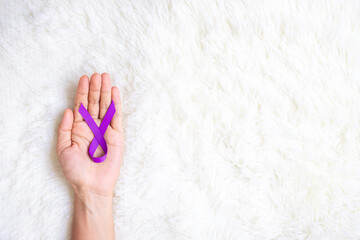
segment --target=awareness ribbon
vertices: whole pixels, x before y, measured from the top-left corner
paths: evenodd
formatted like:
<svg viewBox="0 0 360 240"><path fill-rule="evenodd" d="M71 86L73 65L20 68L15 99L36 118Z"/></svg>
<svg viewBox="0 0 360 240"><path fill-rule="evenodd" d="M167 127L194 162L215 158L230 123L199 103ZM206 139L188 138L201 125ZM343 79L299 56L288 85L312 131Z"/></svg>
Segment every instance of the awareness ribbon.
<svg viewBox="0 0 360 240"><path fill-rule="evenodd" d="M104 133L105 135L106 130L110 123L116 111L115 106L113 101L112 101L99 127L97 125L89 113L83 105L82 102L79 108L79 112L82 116L93 133L94 134L94 138L91 143L89 149L89 154L93 161L97 163L100 163L106 160L107 152L108 151L106 142L104 138ZM95 157L93 156L96 150L99 145L100 145L104 152L104 155L100 157Z"/></svg>

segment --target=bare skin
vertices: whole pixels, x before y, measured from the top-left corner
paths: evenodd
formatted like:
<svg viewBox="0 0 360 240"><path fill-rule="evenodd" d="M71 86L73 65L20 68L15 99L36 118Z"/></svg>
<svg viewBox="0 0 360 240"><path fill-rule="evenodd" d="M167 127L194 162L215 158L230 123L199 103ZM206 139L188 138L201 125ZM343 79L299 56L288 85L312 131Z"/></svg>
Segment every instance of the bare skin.
<svg viewBox="0 0 360 240"><path fill-rule="evenodd" d="M63 172L67 180L71 185L74 191L74 210L72 228L72 239L114 239L114 231L112 209L112 200L113 192L119 173L123 158L124 141L122 125L122 115L120 93L118 87L111 87L111 82L109 74L105 73L102 74L94 73L90 79L85 75L80 78L75 99L75 105L74 110L66 109L58 130L57 155L61 164ZM82 117L78 110L81 102L99 126L112 100L114 101L116 112L111 122L104 135L108 148L107 159L101 163L96 163L92 161L88 153L88 148L94 136L90 129ZM100 145L95 153L95 157L103 155Z"/></svg>

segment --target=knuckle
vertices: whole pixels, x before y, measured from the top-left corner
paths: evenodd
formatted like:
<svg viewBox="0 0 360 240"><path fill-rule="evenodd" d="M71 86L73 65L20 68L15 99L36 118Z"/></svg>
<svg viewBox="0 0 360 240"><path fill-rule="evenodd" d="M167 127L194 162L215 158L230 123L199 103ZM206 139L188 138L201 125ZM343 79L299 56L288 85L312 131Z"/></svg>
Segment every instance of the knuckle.
<svg viewBox="0 0 360 240"><path fill-rule="evenodd" d="M107 109L109 105L110 104L102 103L100 105L101 110L102 109Z"/></svg>
<svg viewBox="0 0 360 240"><path fill-rule="evenodd" d="M97 119L98 117L98 115L96 114L92 114L94 113L90 114L93 119Z"/></svg>
<svg viewBox="0 0 360 240"><path fill-rule="evenodd" d="M99 99L94 97L90 97L92 98L89 98L89 103L92 104L98 104L99 103Z"/></svg>
<svg viewBox="0 0 360 240"><path fill-rule="evenodd" d="M81 106L81 102L77 102L76 104L75 102L75 108L77 108L77 109ZM83 105L86 109L88 105L83 103Z"/></svg>

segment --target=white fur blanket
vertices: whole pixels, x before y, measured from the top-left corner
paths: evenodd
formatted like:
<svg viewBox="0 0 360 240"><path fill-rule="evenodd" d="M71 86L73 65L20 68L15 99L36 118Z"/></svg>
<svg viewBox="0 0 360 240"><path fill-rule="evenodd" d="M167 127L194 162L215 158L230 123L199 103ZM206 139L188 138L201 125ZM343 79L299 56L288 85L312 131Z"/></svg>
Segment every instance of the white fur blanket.
<svg viewBox="0 0 360 240"><path fill-rule="evenodd" d="M360 1L314 0L226 1L219 0L185 1L110 1L56 1L0 0L0 239L65 239L69 237L72 214L72 192L65 180L55 154L56 129L65 108L73 106L77 81L82 74L109 72L122 94L126 145L123 165L114 198L115 238L130 240L157 239L231 240L254 239L360 239Z"/></svg>

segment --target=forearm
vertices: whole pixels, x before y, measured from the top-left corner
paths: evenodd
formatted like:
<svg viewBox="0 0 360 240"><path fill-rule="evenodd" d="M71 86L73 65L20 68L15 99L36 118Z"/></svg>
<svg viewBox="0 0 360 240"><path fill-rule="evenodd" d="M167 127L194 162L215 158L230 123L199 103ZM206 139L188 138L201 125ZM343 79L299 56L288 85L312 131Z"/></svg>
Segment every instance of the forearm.
<svg viewBox="0 0 360 240"><path fill-rule="evenodd" d="M74 210L72 228L72 240L89 239L99 239L110 240L114 239L114 231L112 209L112 197L106 197L91 193L79 192L75 191L74 200Z"/></svg>

